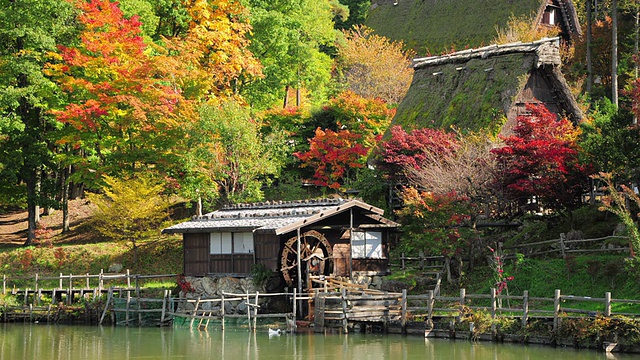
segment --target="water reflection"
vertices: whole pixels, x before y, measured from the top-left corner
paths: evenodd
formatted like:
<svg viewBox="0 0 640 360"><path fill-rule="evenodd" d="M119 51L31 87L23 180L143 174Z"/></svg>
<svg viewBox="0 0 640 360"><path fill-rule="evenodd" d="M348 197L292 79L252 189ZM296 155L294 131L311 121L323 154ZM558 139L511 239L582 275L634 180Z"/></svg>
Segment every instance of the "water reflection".
<svg viewBox="0 0 640 360"><path fill-rule="evenodd" d="M321 359L334 360L345 359L364 360L391 359L395 360L424 359L452 359L467 360L484 359L517 360L552 359L630 359L638 356L629 354L609 355L599 352L561 348L507 344L479 343L433 339L426 339L416 336L341 334L330 335L306 334L271 336L264 330L253 334L245 329L211 329L207 331L185 328L143 328L17 324L0 324L0 359L47 359L62 360L85 359L105 360L162 359L304 359L312 360Z"/></svg>

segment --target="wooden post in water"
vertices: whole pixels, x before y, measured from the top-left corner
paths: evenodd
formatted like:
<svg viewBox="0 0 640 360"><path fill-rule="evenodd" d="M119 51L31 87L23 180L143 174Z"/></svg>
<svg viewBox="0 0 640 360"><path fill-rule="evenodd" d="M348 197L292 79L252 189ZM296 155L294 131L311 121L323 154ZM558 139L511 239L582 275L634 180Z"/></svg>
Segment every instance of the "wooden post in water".
<svg viewBox="0 0 640 360"><path fill-rule="evenodd" d="M406 289L402 289L402 302L401 307L402 305L401 316L401 320L402 334L406 334L407 311L407 291Z"/></svg>
<svg viewBox="0 0 640 360"><path fill-rule="evenodd" d="M253 324L254 332L256 331L257 323L258 308L259 304L259 293L260 292L256 291L255 301L254 310Z"/></svg>
<svg viewBox="0 0 640 360"><path fill-rule="evenodd" d="M294 334L297 330L297 322L296 324L297 316L297 290L295 287L293 290L293 320L293 325L292 327Z"/></svg>
<svg viewBox="0 0 640 360"><path fill-rule="evenodd" d="M197 316L199 306L201 299L200 295L197 299L194 309L194 311L191 318L190 324L190 328L194 327L193 326L193 323L195 319L196 318L193 316Z"/></svg>
<svg viewBox="0 0 640 360"><path fill-rule="evenodd" d="M225 327L225 299L224 292L221 296L221 305L220 309L221 317L221 325L223 331Z"/></svg>
<svg viewBox="0 0 640 360"><path fill-rule="evenodd" d="M168 291L166 290L164 290L162 306L162 309L160 323L161 327L164 323L166 310L167 303Z"/></svg>
<svg viewBox="0 0 640 360"><path fill-rule="evenodd" d="M555 289L554 300L554 313L553 330L554 332L558 330L559 324L560 301L560 299L561 293L559 289Z"/></svg>
<svg viewBox="0 0 640 360"><path fill-rule="evenodd" d="M343 333L347 334L348 332L348 326L347 309L347 305L346 288L342 287L341 290L342 309L343 313Z"/></svg>
<svg viewBox="0 0 640 360"><path fill-rule="evenodd" d="M429 298L427 310L427 327L431 328L432 330L433 326L433 319L432 321L433 314L433 310L435 302L434 290L429 290Z"/></svg>
<svg viewBox="0 0 640 360"><path fill-rule="evenodd" d="M34 291L37 292L39 288L38 284L39 276L37 272L35 275L35 287Z"/></svg>
<svg viewBox="0 0 640 360"><path fill-rule="evenodd" d="M130 304L131 296L129 291L127 291L126 308L125 325L128 326L129 326L129 318Z"/></svg>
<svg viewBox="0 0 640 360"><path fill-rule="evenodd" d="M523 295L523 310L522 325L522 329L525 330L528 322L529 308L529 297L528 290L524 290Z"/></svg>
<svg viewBox="0 0 640 360"><path fill-rule="evenodd" d="M141 309L141 300L138 294L136 297L137 306L138 318L138 326L142 326L142 312L140 311Z"/></svg>
<svg viewBox="0 0 640 360"><path fill-rule="evenodd" d="M140 295L139 280L139 276L137 273L135 276L135 285L136 297L139 297Z"/></svg>
<svg viewBox="0 0 640 360"><path fill-rule="evenodd" d="M248 328L250 332L251 330L251 311L250 307L249 294L247 289L246 294L245 303L246 307L248 323Z"/></svg>
<svg viewBox="0 0 640 360"><path fill-rule="evenodd" d="M610 317L611 315L611 292L606 292L605 295L605 307L604 316L606 317Z"/></svg>

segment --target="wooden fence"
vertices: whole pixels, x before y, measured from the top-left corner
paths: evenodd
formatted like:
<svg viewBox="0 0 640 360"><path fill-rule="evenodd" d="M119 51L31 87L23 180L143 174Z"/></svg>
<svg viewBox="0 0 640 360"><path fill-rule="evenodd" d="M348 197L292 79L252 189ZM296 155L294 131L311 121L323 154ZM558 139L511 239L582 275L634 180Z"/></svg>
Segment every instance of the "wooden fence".
<svg viewBox="0 0 640 360"><path fill-rule="evenodd" d="M628 242L629 238L625 236L608 236L599 238L567 240L565 234L560 234L559 238L555 239L531 243L508 246L503 246L499 248L506 255L510 255L514 253L521 253L528 257L547 255L555 255L561 257L573 254L624 252L630 252L629 246L620 246L620 242Z"/></svg>

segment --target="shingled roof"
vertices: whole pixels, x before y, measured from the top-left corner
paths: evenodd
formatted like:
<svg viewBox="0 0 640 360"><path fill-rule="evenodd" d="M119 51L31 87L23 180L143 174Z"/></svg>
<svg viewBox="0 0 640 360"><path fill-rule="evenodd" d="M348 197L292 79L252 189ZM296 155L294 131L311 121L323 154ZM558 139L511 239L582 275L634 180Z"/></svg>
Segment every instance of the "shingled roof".
<svg viewBox="0 0 640 360"><path fill-rule="evenodd" d="M452 54L414 59L413 66L415 70L413 80L407 94L399 106L393 121L394 125L400 125L408 129L425 127L446 129L452 126L464 129L477 130L503 126L503 119L508 118L506 128L514 124L518 112L524 108L524 103L544 103L552 112L568 116L575 122L582 120L582 113L560 70L559 38L551 38L528 43L516 43L501 45L494 45L452 53Z"/></svg>
<svg viewBox="0 0 640 360"><path fill-rule="evenodd" d="M283 202L265 202L227 206L217 211L200 216L195 216L190 220L164 229L162 233L182 233L224 231L250 231L274 233L278 235L312 224L320 220L355 207L362 209L373 219L380 222L386 226L398 227L398 224L382 217L383 210L365 203L358 200L330 199L320 199L316 200L310 200Z"/></svg>

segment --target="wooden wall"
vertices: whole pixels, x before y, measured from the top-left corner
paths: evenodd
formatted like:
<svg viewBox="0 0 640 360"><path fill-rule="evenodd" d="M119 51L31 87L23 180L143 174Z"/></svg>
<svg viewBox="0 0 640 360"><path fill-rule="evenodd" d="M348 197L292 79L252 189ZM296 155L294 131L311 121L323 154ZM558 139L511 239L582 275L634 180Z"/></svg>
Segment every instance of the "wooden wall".
<svg viewBox="0 0 640 360"><path fill-rule="evenodd" d="M203 276L209 273L209 262L210 242L208 233L184 233L183 238L184 264L184 274L188 276Z"/></svg>

